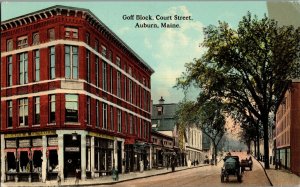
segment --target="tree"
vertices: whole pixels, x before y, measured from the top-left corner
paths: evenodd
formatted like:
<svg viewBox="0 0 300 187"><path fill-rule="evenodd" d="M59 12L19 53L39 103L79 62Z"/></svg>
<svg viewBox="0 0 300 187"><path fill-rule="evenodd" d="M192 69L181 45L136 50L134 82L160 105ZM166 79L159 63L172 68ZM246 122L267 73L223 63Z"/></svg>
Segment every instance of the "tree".
<svg viewBox="0 0 300 187"><path fill-rule="evenodd" d="M186 64L186 71L181 77L177 79L177 87L184 89L193 85L199 87L201 97L215 97L222 98L239 111L245 109L261 123L263 131L265 163L265 168L269 168L269 138L268 134L269 126L269 117L284 96L285 91L289 84L289 80L297 76L299 68L300 34L300 29L294 29L293 26L278 26L276 21L270 19L265 16L261 19L248 13L240 22L237 29L231 29L226 22L219 22L218 26L209 26L204 29L205 40L202 44L207 50L203 56L193 62Z"/></svg>
<svg viewBox="0 0 300 187"><path fill-rule="evenodd" d="M179 107L176 113L176 117L179 124L184 127L191 126L195 125L200 128L203 133L208 136L212 143L213 147L213 159L216 165L217 163L217 147L226 131L225 126L225 119L223 111L223 104L219 99L213 98L214 99L207 100L199 106L199 103L191 101L184 101L178 105Z"/></svg>

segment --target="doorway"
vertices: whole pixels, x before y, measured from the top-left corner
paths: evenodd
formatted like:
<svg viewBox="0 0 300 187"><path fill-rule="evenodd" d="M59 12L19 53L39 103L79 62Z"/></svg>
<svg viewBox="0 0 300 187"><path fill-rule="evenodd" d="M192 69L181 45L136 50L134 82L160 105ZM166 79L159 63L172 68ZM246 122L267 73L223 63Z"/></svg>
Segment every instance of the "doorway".
<svg viewBox="0 0 300 187"><path fill-rule="evenodd" d="M65 178L74 177L76 176L76 169L81 169L81 149L80 145L81 145L80 135L77 135L77 137L75 140L74 136L70 135L65 135L64 138L64 176Z"/></svg>
<svg viewBox="0 0 300 187"><path fill-rule="evenodd" d="M122 142L119 142L118 140L117 145L117 156L118 164L118 168L117 168L119 173L122 173Z"/></svg>

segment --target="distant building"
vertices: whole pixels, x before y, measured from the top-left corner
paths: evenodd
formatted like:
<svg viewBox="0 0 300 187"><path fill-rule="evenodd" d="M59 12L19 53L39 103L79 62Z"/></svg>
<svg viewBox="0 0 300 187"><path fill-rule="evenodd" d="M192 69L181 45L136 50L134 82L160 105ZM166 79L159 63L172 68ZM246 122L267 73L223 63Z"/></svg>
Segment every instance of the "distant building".
<svg viewBox="0 0 300 187"><path fill-rule="evenodd" d="M178 104L174 103L164 103L164 99L161 97L158 104L152 105L152 130L168 136L173 137L174 141L174 145L173 150L176 154L178 159L178 165L187 165L187 161L189 160L192 162L198 160L199 164L204 159L203 148L208 151L210 148L209 140L203 136L202 131L196 126L191 126L188 128L184 129L176 122L175 115L178 108Z"/></svg>
<svg viewBox="0 0 300 187"><path fill-rule="evenodd" d="M40 174L43 181L59 176L63 179L75 176L75 171L80 170L82 180L111 174L113 167L117 168L119 172L139 170L140 162L150 158L151 111L150 110L151 86L150 77L154 70L111 30L89 10L85 9L63 6L54 6L48 8L17 17L1 22L1 147L1 182L8 180L38 180Z"/></svg>

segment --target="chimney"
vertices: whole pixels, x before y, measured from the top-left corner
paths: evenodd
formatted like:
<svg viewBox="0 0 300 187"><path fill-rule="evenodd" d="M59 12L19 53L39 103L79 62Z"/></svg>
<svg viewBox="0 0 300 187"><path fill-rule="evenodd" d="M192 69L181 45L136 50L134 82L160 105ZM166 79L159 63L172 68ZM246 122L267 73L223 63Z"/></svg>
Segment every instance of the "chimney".
<svg viewBox="0 0 300 187"><path fill-rule="evenodd" d="M164 100L165 101L161 95L161 97L159 101L160 106L161 105L164 104Z"/></svg>

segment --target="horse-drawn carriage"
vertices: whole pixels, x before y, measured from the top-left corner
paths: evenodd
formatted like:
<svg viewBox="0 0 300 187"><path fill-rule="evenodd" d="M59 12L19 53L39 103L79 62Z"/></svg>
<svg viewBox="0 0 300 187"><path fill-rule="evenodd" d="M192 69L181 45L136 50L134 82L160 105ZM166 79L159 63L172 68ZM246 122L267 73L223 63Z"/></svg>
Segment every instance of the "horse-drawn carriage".
<svg viewBox="0 0 300 187"><path fill-rule="evenodd" d="M237 177L238 182L242 182L242 174L240 165L239 158L238 156L227 156L223 159L224 161L224 165L221 170L221 182L224 182L226 178L226 181L229 181L229 176L232 175Z"/></svg>

